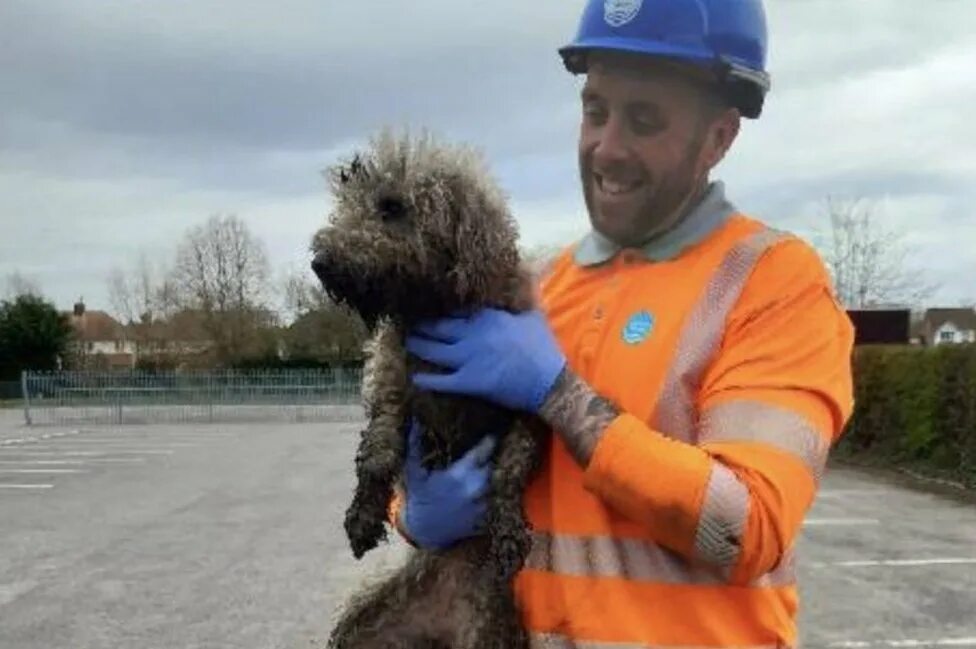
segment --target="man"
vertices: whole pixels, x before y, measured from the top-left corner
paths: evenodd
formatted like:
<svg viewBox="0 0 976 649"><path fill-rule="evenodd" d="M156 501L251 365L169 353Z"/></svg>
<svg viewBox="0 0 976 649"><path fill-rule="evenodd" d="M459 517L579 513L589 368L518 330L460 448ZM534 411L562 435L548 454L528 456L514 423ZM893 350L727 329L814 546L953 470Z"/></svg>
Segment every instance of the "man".
<svg viewBox="0 0 976 649"><path fill-rule="evenodd" d="M543 417L553 431L543 467L525 494L525 510L533 529L533 550L515 588L535 647L795 647L797 596L792 554L803 518L814 500L830 446L841 433L852 411L851 324L835 299L824 264L809 246L737 211L709 175L737 139L741 117L759 118L768 81L765 71L765 20L759 0L588 0L575 42L560 51L570 72L585 73L579 146L580 177L593 231L556 259L541 283L541 311L518 316L491 310L422 325L408 339L409 350L448 369L446 374L417 374L415 384L428 389L475 395ZM443 548L477 532L483 513L490 441L444 471L431 473L408 465L405 498L395 517L404 536L425 547Z"/></svg>

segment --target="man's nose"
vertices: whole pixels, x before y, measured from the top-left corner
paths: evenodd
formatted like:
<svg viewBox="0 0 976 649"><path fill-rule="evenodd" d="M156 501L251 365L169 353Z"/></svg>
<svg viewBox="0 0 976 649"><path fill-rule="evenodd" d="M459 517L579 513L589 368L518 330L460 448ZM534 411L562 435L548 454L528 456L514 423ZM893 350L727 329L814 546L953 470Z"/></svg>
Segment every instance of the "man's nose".
<svg viewBox="0 0 976 649"><path fill-rule="evenodd" d="M608 164L626 159L629 155L629 136L626 128L621 119L612 116L599 131L593 152L594 160L597 164Z"/></svg>

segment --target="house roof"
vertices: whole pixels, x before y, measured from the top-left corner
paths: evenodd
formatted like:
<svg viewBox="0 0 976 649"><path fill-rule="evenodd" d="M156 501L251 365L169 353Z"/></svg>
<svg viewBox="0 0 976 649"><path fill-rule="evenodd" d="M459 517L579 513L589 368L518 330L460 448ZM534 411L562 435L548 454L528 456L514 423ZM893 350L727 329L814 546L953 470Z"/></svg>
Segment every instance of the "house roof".
<svg viewBox="0 0 976 649"><path fill-rule="evenodd" d="M205 342L210 338L205 329L203 314L192 310L183 310L171 315L168 319L142 323L132 323L129 327L134 336L146 340L165 340L173 342Z"/></svg>
<svg viewBox="0 0 976 649"><path fill-rule="evenodd" d="M80 314L72 313L68 314L71 325L75 329L77 337L80 341L91 342L115 341L125 339L125 329L117 320L104 311L92 310L86 310Z"/></svg>
<svg viewBox="0 0 976 649"><path fill-rule="evenodd" d="M925 314L925 322L930 331L936 331L949 321L958 328L964 330L976 330L976 310L969 308L933 308L927 310Z"/></svg>

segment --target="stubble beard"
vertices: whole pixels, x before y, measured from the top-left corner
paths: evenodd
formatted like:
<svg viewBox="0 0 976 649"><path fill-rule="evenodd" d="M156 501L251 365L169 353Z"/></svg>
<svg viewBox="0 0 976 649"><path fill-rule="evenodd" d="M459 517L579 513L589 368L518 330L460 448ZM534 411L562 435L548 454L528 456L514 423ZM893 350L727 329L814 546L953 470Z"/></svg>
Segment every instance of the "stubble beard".
<svg viewBox="0 0 976 649"><path fill-rule="evenodd" d="M672 173L664 177L655 178L645 171L645 183L651 187L639 205L623 218L602 219L593 196L595 180L590 156L583 155L580 162L581 178L585 202L592 227L602 235L619 246L640 246L676 226L687 213L690 206L697 202L704 187L704 178L695 173L697 162L703 146L702 134L696 134L681 163Z"/></svg>

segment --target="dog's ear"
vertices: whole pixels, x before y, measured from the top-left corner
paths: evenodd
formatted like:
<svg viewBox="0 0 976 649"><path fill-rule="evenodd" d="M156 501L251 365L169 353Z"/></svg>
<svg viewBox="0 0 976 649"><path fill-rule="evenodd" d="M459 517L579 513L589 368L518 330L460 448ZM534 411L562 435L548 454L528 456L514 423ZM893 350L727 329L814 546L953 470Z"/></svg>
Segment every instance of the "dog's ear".
<svg viewBox="0 0 976 649"><path fill-rule="evenodd" d="M349 166L349 174L351 178L364 179L368 178L368 171L360 156L357 153L354 157Z"/></svg>
<svg viewBox="0 0 976 649"><path fill-rule="evenodd" d="M518 255L514 222L502 204L498 204L482 194L477 188L464 186L464 180L459 180L453 193L456 198L454 240L456 261L453 271L459 298L465 303L477 304L495 300L507 292L506 286L518 264Z"/></svg>
<svg viewBox="0 0 976 649"><path fill-rule="evenodd" d="M329 170L332 181L337 186L343 186L348 184L353 181L360 181L368 179L370 175L368 163L364 161L361 155L357 153L353 157L349 163L336 165Z"/></svg>

